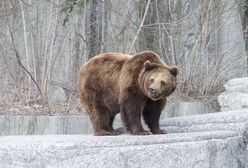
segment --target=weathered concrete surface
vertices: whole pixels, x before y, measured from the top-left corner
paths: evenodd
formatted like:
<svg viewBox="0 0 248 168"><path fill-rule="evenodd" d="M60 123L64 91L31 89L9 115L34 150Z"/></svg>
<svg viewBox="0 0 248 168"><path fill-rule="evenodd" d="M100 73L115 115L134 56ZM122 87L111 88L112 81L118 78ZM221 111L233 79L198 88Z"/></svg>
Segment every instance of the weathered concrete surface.
<svg viewBox="0 0 248 168"><path fill-rule="evenodd" d="M131 167L150 167L154 168L158 167L172 168L170 167L181 168L244 168L248 167L247 132L248 110L234 111L206 114L196 116L172 118L165 119L161 121L161 126L169 132L169 134L163 135L135 136L127 135L103 137L95 137L91 135L55 135L33 136L4 136L0 137L0 168L31 168L35 167L40 168L82 168L87 167L91 168L118 167L122 168Z"/></svg>
<svg viewBox="0 0 248 168"><path fill-rule="evenodd" d="M175 102L167 103L161 115L161 119L163 119L169 117L177 117L195 115L208 113L220 110L218 109L213 109L213 106L210 104L204 104L204 103L199 101L191 102L186 102L180 101L182 102Z"/></svg>
<svg viewBox="0 0 248 168"><path fill-rule="evenodd" d="M233 110L244 109L248 109L248 77L244 78L238 78L230 80L224 85L225 89L225 92L218 96L218 101L222 111Z"/></svg>
<svg viewBox="0 0 248 168"><path fill-rule="evenodd" d="M0 115L0 135L38 135L61 134L92 134L92 128L88 115L63 116L42 116L36 115L38 116L12 115ZM162 120L168 117L184 116L200 114L205 113L209 113L211 110L210 106L205 105L200 102L180 102L172 104L168 104L163 111L160 119ZM120 118L120 114L118 114L114 122L114 126L115 128L123 126ZM143 126L146 127L146 125Z"/></svg>
<svg viewBox="0 0 248 168"><path fill-rule="evenodd" d="M219 112L206 114L191 116L185 117L169 118L165 119L160 122L160 125L164 128L169 132L175 133L176 132L189 132L202 131L223 130L231 130L239 132L241 134L246 133L248 126L248 109L244 109L246 110L238 110L223 112Z"/></svg>
<svg viewBox="0 0 248 168"><path fill-rule="evenodd" d="M236 168L244 166L247 159L243 157L246 153L245 145L241 136L235 131L211 131L207 132L182 133L163 135L139 136L133 136L127 135L111 137L95 137L88 135L79 135L37 136L5 136L0 138L0 168L51 168L55 167L60 168L82 168L86 167L91 168L118 167L123 168L132 167L151 167L155 168L160 167L169 168L173 167L182 168L207 168L211 167L222 168Z"/></svg>
<svg viewBox="0 0 248 168"><path fill-rule="evenodd" d="M0 135L31 135L64 134L83 134L92 133L92 130L90 122L88 116L83 115L81 116L28 116L14 115L16 116L8 115L0 115Z"/></svg>

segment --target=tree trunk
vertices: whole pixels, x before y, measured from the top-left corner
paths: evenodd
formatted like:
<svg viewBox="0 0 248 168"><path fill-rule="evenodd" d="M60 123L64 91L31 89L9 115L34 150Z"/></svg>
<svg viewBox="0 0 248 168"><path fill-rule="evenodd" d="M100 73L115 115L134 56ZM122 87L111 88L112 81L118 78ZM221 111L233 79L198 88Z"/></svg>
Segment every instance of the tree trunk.
<svg viewBox="0 0 248 168"><path fill-rule="evenodd" d="M101 27L102 29L101 14L101 6L100 8L102 2L97 1L99 0L94 0L89 4L89 8L86 8L87 12L86 10L86 45L88 53L88 59L89 59L100 53L101 49L102 34ZM99 14L100 12L100 16Z"/></svg>
<svg viewBox="0 0 248 168"><path fill-rule="evenodd" d="M149 50L157 52L156 51L156 44L158 41L158 30L157 26L153 25L157 22L156 5L155 1L151 1L150 5L149 3L149 8L147 12L148 12L145 19L144 24L139 35L139 51ZM142 18L144 14L146 6L148 1L147 0L145 1L139 1L139 8L140 18Z"/></svg>

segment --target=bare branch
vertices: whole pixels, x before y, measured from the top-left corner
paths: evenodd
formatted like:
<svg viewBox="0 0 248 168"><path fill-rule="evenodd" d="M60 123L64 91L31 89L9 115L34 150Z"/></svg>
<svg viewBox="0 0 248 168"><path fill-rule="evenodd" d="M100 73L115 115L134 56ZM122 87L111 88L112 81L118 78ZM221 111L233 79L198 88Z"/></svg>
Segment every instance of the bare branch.
<svg viewBox="0 0 248 168"><path fill-rule="evenodd" d="M143 17L142 21L141 22L135 37L132 42L129 50L129 53L131 53L134 45L140 32L145 20L149 7L151 0L148 0L145 11Z"/></svg>

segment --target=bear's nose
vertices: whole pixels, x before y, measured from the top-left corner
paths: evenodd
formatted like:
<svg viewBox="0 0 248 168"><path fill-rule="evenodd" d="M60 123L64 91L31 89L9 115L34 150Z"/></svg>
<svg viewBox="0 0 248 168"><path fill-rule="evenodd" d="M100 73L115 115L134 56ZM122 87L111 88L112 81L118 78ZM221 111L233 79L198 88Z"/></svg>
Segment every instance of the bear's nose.
<svg viewBox="0 0 248 168"><path fill-rule="evenodd" d="M156 97L158 92L157 91L155 88L151 87L149 88L151 95L151 96Z"/></svg>

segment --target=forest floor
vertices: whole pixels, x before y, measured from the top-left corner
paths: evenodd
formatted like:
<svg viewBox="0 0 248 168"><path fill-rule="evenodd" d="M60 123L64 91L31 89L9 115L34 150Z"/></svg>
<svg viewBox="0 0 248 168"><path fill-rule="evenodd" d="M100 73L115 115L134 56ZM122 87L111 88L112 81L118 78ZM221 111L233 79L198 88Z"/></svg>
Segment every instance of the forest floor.
<svg viewBox="0 0 248 168"><path fill-rule="evenodd" d="M35 99L30 98L29 102L27 97L28 89L24 84L20 86L17 84L20 79L12 79L0 66L0 115L84 115L83 109L79 101L78 95L76 95L70 96L69 100L59 101L50 101L49 104L40 102L39 101L35 101Z"/></svg>
<svg viewBox="0 0 248 168"><path fill-rule="evenodd" d="M19 103L8 103L0 102L0 115L82 115L86 114L84 113L82 108L79 103L73 102L75 103L62 102L50 103L49 108L47 105L43 105L37 104L27 105Z"/></svg>

